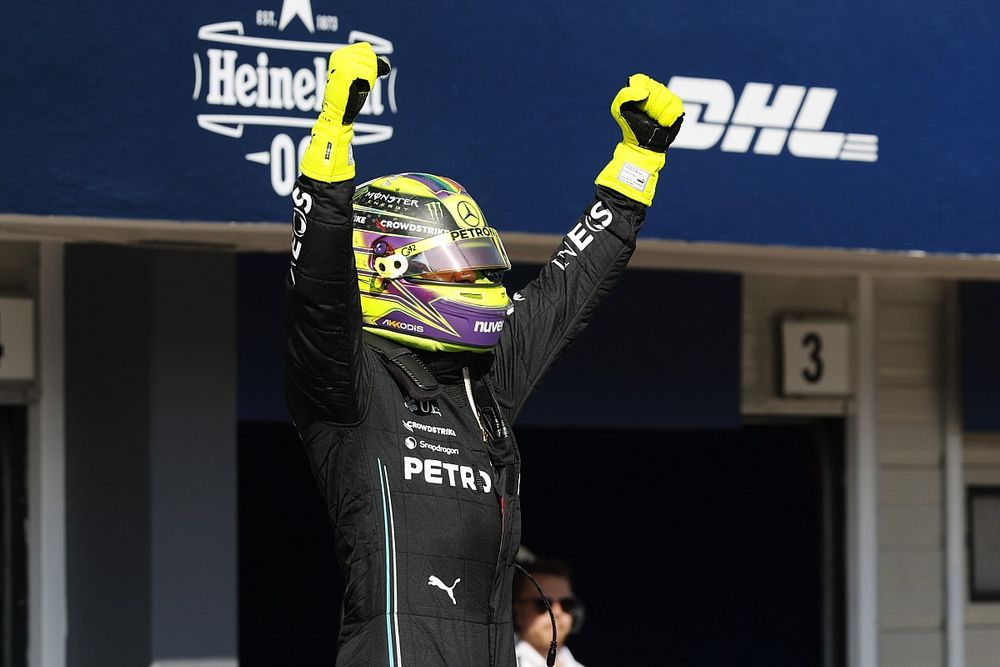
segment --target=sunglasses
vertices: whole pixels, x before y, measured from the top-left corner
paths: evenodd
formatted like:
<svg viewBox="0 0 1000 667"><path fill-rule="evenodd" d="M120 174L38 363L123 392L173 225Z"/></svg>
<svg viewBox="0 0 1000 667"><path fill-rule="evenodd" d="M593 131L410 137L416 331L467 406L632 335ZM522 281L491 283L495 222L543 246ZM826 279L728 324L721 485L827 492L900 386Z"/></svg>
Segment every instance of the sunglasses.
<svg viewBox="0 0 1000 667"><path fill-rule="evenodd" d="M582 605L578 599L574 596L568 596L561 599L550 599L550 604L553 605L558 602L563 610L567 613L572 615L581 610ZM546 612L546 606L544 601L540 598L533 598L531 599L525 599L515 600L515 604L531 604L538 615Z"/></svg>

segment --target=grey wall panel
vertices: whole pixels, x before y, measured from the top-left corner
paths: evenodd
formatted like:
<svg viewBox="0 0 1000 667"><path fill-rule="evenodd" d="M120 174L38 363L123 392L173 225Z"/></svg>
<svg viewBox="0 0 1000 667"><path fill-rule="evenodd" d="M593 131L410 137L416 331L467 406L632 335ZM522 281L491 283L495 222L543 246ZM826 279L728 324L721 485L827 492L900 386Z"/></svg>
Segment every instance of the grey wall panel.
<svg viewBox="0 0 1000 667"><path fill-rule="evenodd" d="M235 406L235 256L223 254L95 246L69 246L66 255L66 443L69 667L136 667L167 659L235 659L237 644Z"/></svg>
<svg viewBox="0 0 1000 667"><path fill-rule="evenodd" d="M151 314L150 420L152 524L153 658L231 657L236 655L236 441L235 256L210 253L158 252L152 257L153 281L148 299L155 305Z"/></svg>
<svg viewBox="0 0 1000 667"><path fill-rule="evenodd" d="M147 345L149 268L142 253L116 247L68 246L65 254L66 482L66 541L68 628L67 663L70 667L133 667L150 663L149 510L149 422Z"/></svg>

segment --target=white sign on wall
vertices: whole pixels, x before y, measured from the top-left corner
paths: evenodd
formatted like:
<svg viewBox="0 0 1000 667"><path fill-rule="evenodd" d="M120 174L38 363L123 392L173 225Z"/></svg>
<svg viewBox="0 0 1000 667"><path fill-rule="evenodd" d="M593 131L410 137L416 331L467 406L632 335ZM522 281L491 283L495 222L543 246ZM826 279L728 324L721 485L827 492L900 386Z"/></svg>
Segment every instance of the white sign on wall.
<svg viewBox="0 0 1000 667"><path fill-rule="evenodd" d="M787 318L781 321L783 394L787 396L848 396L851 392L850 359L850 323L844 320Z"/></svg>
<svg viewBox="0 0 1000 667"><path fill-rule="evenodd" d="M32 299L22 298L0 298L0 380L30 381L34 379L35 370L34 351L34 305Z"/></svg>

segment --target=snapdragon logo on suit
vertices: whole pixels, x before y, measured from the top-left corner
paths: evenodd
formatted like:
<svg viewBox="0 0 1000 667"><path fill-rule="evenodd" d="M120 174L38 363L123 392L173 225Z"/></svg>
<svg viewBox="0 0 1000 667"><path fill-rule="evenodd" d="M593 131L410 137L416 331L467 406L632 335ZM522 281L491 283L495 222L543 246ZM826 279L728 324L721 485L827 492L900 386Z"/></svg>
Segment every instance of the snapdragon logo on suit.
<svg viewBox="0 0 1000 667"><path fill-rule="evenodd" d="M449 456L455 455L459 453L459 449L452 447L448 447L428 442L422 439L419 440L411 436L407 436L404 440L404 446L411 451L418 448L425 449Z"/></svg>
<svg viewBox="0 0 1000 667"><path fill-rule="evenodd" d="M245 22L240 17L200 26L197 35L204 48L193 54L194 84L192 96L197 108L196 123L202 129L228 139L240 141L246 148L245 160L267 169L272 188L276 195L286 197L291 194L298 171L298 165L309 141L310 130L321 109L329 54L338 48L360 41L370 42L376 54L390 57L394 51L392 42L387 38L359 30L344 29L336 15L313 11L312 0L283 0L280 8L260 8ZM395 89L397 70L394 66L389 76L377 80L355 123L354 146L391 140L394 127L386 122L397 112Z"/></svg>
<svg viewBox="0 0 1000 667"><path fill-rule="evenodd" d="M837 88L811 87L753 82L746 83L737 99L732 86L724 80L673 76L667 86L684 101L686 115L683 127L671 147L698 150L712 150L717 146L724 152L777 156L787 150L790 155L801 158L871 162L878 161L878 135L828 130L826 124L838 95Z"/></svg>

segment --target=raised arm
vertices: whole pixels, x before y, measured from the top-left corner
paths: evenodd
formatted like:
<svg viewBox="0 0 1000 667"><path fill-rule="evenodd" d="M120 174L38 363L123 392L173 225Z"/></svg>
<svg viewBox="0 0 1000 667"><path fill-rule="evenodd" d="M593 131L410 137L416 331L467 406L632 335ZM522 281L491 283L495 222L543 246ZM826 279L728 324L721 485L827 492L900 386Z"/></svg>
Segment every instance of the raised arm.
<svg viewBox="0 0 1000 667"><path fill-rule="evenodd" d="M311 140L300 165L302 173L293 192L293 229L291 269L286 281L285 366L286 399L292 416L300 430L316 420L348 424L359 421L367 405L367 379L364 374L360 300L352 242L352 203L355 169L351 146L353 123L378 75L388 73L388 64L377 58L368 43L358 43L339 49L331 55L322 111L312 131Z"/></svg>
<svg viewBox="0 0 1000 667"><path fill-rule="evenodd" d="M535 280L514 295L499 343L492 373L503 399L509 404L510 418L514 418L544 373L573 337L585 328L594 309L613 286L625 268L634 250L636 235L644 220L647 207L652 203L659 172L664 165L666 150L679 131L683 117L682 101L661 84L642 74L635 74L612 102L611 113L622 129L624 139L616 147L613 159L598 175L595 199L589 203Z"/></svg>

